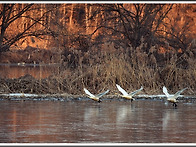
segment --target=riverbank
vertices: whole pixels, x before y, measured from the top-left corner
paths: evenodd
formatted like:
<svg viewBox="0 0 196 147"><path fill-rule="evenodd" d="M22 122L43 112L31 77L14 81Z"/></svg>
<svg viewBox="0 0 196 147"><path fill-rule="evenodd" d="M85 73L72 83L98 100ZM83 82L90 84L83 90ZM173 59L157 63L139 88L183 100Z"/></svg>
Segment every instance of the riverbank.
<svg viewBox="0 0 196 147"><path fill-rule="evenodd" d="M29 64L27 65L32 65L41 64L39 65L47 64L60 63L61 57L60 59L61 51L55 48L56 49L45 49L37 48L29 46L28 46L24 49L10 49L9 51L3 52L0 53L0 63L5 63L22 65Z"/></svg>
<svg viewBox="0 0 196 147"><path fill-rule="evenodd" d="M190 95L196 95L196 62L195 58L187 57L185 53L179 59L176 54L167 53L165 54L153 54L149 55L144 53L139 53L139 54L132 49L128 48L128 49L134 52L129 53L120 49L111 48L110 51L105 50L99 51L94 50L85 52L68 51L66 50L63 51L60 59L61 63L57 71L49 76L42 78L34 78L31 73L30 73L18 78L0 78L0 94L10 93L53 94L61 94L65 93L75 95L84 94L83 87L87 88L91 92L96 94L109 89L111 94L120 93L116 87L116 83L129 92L134 91L142 86L145 88L140 93L151 95L162 94L162 87L165 86L168 88L168 92L172 94L185 87L189 88L181 94ZM39 58L46 59L40 53ZM41 67L39 70L43 70ZM152 61L152 56L154 60Z"/></svg>
<svg viewBox="0 0 196 147"><path fill-rule="evenodd" d="M28 74L27 75L14 79L4 79L0 78L0 94L3 96L5 94L15 93L24 94L26 93L28 98L28 94L34 96L34 93L36 97L42 95L44 97L52 96L53 98L54 96L61 97L82 97L86 96L83 94L85 94L83 90L84 86L81 85L76 91L77 87L73 87L78 85L69 85L71 84L67 82L69 79L63 79L62 77L56 76L51 76L48 78L40 79L36 79L32 76ZM149 87L144 87L144 88L140 93L140 95L147 95L144 97L156 97L157 94L162 97L164 96L162 91L162 87L159 88L161 89L157 89L149 90ZM86 87L88 90L89 88L92 93L96 94L108 89L110 90L109 95L113 95L110 97L114 97L119 92L115 86L111 85L110 87L95 91L91 91L92 87ZM188 95L195 95L195 94L188 86L188 89L183 92L183 94ZM135 91L137 89L131 89L126 87L123 89L126 89L128 93L129 92ZM172 94L172 91L168 89L170 94ZM22 98L22 96L26 97L25 95L21 95Z"/></svg>
<svg viewBox="0 0 196 147"><path fill-rule="evenodd" d="M28 100L35 101L85 101L90 100L83 90L80 86L81 91L76 91L76 93L71 93L69 89L66 89L69 85L66 83L59 85L59 81L62 81L61 82L65 80L55 77L51 77L43 79L36 79L30 75L25 75L25 76L15 79L0 79L0 100L7 100L26 101ZM162 89L153 90L153 92L149 90L148 91L149 87L145 88L144 86L144 89L138 94L134 96L135 99L140 100L162 100L162 101L167 97L163 94ZM111 88L107 88L110 90L108 94L102 97L103 102L104 101L126 101L125 99L119 96L120 92L115 87ZM190 92L191 90L190 88L186 90L178 97L179 101L184 102L189 102L194 103L196 100L196 96L195 94ZM132 89L127 92L131 92L135 90L136 89ZM96 93L93 91L92 93L96 94L103 91L103 90ZM171 92L168 93L172 94Z"/></svg>
<svg viewBox="0 0 196 147"><path fill-rule="evenodd" d="M84 94L78 95L74 95L65 93L63 94L37 94L19 93L11 93L7 94L0 94L0 100L26 101L62 101L66 102L73 101L92 101L91 99L87 97L88 96ZM162 94L155 95L151 95L139 94L140 95L136 95L133 97L137 100L155 100L164 101L166 100L166 96ZM178 101L180 102L191 103L195 103L196 101L196 95L181 95L178 97ZM130 100L127 100L117 95L114 95L110 94L102 97L102 100L105 101L123 101L127 102Z"/></svg>

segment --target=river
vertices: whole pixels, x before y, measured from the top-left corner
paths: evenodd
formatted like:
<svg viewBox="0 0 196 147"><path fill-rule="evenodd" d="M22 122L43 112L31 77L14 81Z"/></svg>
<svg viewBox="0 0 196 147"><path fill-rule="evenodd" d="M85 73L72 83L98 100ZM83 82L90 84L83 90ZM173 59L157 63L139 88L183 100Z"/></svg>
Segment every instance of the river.
<svg viewBox="0 0 196 147"><path fill-rule="evenodd" d="M173 108L172 105L165 105L164 101L156 100L137 100L132 102L128 101L110 100L106 100L101 103L98 103L91 100L65 101L38 101L28 100L24 101L8 100L0 100L0 143L196 143L196 104L188 102L184 103L179 103L177 109Z"/></svg>
<svg viewBox="0 0 196 147"><path fill-rule="evenodd" d="M37 79L43 79L49 77L51 75L57 74L59 71L59 65L55 64L41 64L43 65L35 64L5 64L1 63L0 66L0 78L10 79L19 78L28 74L32 76Z"/></svg>

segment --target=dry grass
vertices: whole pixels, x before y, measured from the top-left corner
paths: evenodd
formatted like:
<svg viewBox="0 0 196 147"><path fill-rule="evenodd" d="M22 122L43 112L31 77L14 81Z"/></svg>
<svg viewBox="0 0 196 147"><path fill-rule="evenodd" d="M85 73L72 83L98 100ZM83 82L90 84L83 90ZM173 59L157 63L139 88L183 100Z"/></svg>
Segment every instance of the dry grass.
<svg viewBox="0 0 196 147"><path fill-rule="evenodd" d="M60 77L59 82L63 85L62 81L65 80L66 85L67 93L75 94L79 94L83 93L84 86L94 93L97 93L107 89L111 89L110 93L114 93L118 92L116 88L115 83L120 85L130 92L143 86L144 86L144 90L141 92L148 94L153 94L162 93L162 88L164 85L169 88L170 92L174 92L185 87L190 88L184 93L191 94L196 94L196 79L196 70L195 59L191 59L189 62L189 69L184 69L177 66L177 58L174 57L167 60L165 66L161 67L158 66L158 63L156 63L156 59L143 53L139 51L130 53L133 55L129 55L126 51L111 49L107 52L105 49L98 53L96 52L85 52L83 55L79 56L80 62L79 60L78 64L75 69L70 70L70 74L61 74L57 76ZM86 64L83 64L84 59Z"/></svg>
<svg viewBox="0 0 196 147"><path fill-rule="evenodd" d="M127 52L133 49L131 48L125 49L115 49L111 46L110 50L103 49L102 51L91 51L80 53L82 52L74 52L74 55L77 55L77 60L75 68L70 68L66 62L64 64L64 68L59 69L59 74L48 77L50 78L37 80L31 77L24 77L19 79L11 80L2 80L0 85L1 93L10 92L38 93L65 93L77 95L84 94L83 89L85 87L93 93L98 93L110 88L110 94L118 93L117 89L115 85L118 84L128 91L132 91L138 89L143 85L144 89L141 93L150 94L162 94L162 88L164 85L168 88L170 93L186 87L189 89L183 93L196 95L196 59L194 58L191 59L187 58L189 68L185 69L178 67L179 62L177 57L173 56L166 61L164 66L159 67L156 59L153 54L149 56L146 54L141 52L140 48L133 52Z"/></svg>

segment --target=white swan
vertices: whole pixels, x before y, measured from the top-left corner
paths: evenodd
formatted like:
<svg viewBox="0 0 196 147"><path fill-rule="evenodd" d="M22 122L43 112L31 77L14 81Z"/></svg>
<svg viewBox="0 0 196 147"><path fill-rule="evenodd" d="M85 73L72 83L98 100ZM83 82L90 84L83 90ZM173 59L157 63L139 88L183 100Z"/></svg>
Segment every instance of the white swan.
<svg viewBox="0 0 196 147"><path fill-rule="evenodd" d="M180 94L186 89L188 88L181 89L183 90L180 90L173 95L170 95L168 92L166 87L164 85L163 87L163 92L166 96L167 97L167 101L173 103L173 107L174 105L176 108L177 104L176 103L178 102L177 99Z"/></svg>
<svg viewBox="0 0 196 147"><path fill-rule="evenodd" d="M103 100L99 99L104 95L110 91L108 90L102 93L100 93L96 95L94 95L91 93L85 88L84 89L85 93L87 94L89 98L95 101L98 101L99 103Z"/></svg>
<svg viewBox="0 0 196 147"><path fill-rule="evenodd" d="M135 100L133 97L135 94L144 89L143 88L141 85L141 88L128 94L126 91L117 84L116 85L118 89L123 95L119 95L122 96L124 98L128 99L132 101Z"/></svg>

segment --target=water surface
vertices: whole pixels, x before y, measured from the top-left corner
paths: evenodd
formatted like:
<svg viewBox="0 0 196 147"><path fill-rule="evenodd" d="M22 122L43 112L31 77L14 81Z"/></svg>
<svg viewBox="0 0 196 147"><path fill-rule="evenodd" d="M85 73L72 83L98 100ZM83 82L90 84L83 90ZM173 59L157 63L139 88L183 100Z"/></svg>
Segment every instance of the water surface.
<svg viewBox="0 0 196 147"><path fill-rule="evenodd" d="M196 103L182 103L178 104L178 108L174 109L171 105L165 105L163 101L143 100L137 100L131 103L130 101L104 101L101 103L97 103L91 100L67 102L55 101L14 101L0 100L0 142L3 143L196 143Z"/></svg>
<svg viewBox="0 0 196 147"><path fill-rule="evenodd" d="M19 78L28 74L32 76L37 79L41 79L49 77L50 75L57 74L59 70L59 66L54 64L49 65L49 64L42 65L36 64L21 65L15 64L0 64L0 78L11 79L15 78Z"/></svg>

